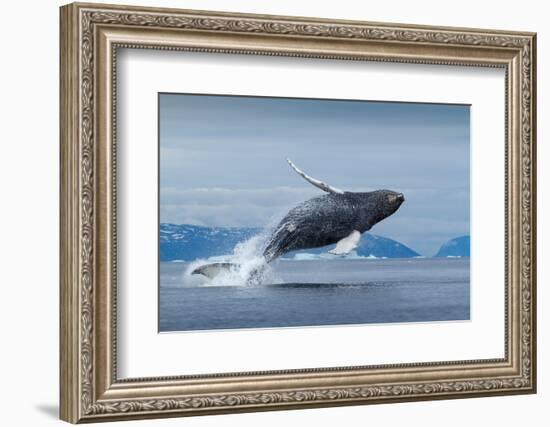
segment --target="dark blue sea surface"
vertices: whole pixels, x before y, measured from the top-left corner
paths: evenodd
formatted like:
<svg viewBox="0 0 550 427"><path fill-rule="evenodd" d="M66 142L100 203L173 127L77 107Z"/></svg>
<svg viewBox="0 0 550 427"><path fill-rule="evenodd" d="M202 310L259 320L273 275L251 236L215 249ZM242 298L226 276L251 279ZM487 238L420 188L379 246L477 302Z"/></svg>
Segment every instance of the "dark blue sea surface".
<svg viewBox="0 0 550 427"><path fill-rule="evenodd" d="M160 264L160 285L159 328L160 332L200 330L285 327L387 323L470 320L470 267L469 258L415 258L411 259L355 260L279 260L272 265L277 282L251 286L214 286L185 279L188 262L164 262Z"/></svg>

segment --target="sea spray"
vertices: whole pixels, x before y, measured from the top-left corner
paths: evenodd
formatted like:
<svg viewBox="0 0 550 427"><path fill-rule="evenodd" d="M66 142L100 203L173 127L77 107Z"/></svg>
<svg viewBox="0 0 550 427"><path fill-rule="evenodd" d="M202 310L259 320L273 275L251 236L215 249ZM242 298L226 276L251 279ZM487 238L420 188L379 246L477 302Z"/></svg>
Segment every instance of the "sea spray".
<svg viewBox="0 0 550 427"><path fill-rule="evenodd" d="M187 267L184 273L183 282L183 286L254 286L271 283L281 283L285 282L278 277L271 266L264 261L263 253L270 238L274 230L288 209L281 209L272 215L269 221L259 233L244 241L237 243L234 248L232 254L210 257L207 259L198 259L190 263ZM209 278L199 274L192 274L193 271L200 267L212 263L231 263L236 265L226 271L222 271L213 278Z"/></svg>
<svg viewBox="0 0 550 427"><path fill-rule="evenodd" d="M265 261L263 254L267 237L269 234L267 229L245 241L238 243L233 250L233 254L222 256L212 257L191 262L184 272L184 283L193 286L253 286L268 283L280 282L276 276L273 270ZM213 262L222 262L234 264L233 266L221 272L211 279L201 275L191 274L195 269Z"/></svg>

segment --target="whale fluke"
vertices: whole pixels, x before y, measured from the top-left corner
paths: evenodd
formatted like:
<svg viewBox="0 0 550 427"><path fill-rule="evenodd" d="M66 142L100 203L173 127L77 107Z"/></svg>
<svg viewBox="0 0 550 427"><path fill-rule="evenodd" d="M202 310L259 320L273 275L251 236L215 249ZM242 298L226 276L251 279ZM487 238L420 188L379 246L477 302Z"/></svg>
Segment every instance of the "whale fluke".
<svg viewBox="0 0 550 427"><path fill-rule="evenodd" d="M197 268L193 270L191 274L200 274L207 277L211 279L215 277L219 274L224 271L229 271L238 269L240 267L236 264L227 262L218 262L204 265Z"/></svg>
<svg viewBox="0 0 550 427"><path fill-rule="evenodd" d="M238 273L242 266L239 264L228 262L216 262L214 263L206 264L196 268L190 274L199 274L211 279L213 279L221 273ZM265 270L266 264L256 266L246 273L247 277L246 280L247 284L253 284L258 283L261 279L262 275Z"/></svg>
<svg viewBox="0 0 550 427"><path fill-rule="evenodd" d="M324 191L329 193L340 194L344 194L344 191L330 185L324 182L311 177L306 174L301 170L289 159L286 160L292 168L302 177L311 184L316 187Z"/></svg>

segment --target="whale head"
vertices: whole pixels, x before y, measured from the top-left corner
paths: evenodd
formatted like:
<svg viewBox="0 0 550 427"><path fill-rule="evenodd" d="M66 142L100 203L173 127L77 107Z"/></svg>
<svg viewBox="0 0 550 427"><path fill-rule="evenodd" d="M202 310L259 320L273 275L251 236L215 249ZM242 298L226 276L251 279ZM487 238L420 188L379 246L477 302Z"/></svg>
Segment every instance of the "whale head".
<svg viewBox="0 0 550 427"><path fill-rule="evenodd" d="M378 206L380 211L381 217L379 221L391 215L396 212L405 200L405 198L402 193L390 190L378 190L373 192L377 201Z"/></svg>
<svg viewBox="0 0 550 427"><path fill-rule="evenodd" d="M390 214L394 213L401 205L405 200L405 198L403 194L402 193L389 190L381 190L383 193L386 200L388 211L392 212Z"/></svg>
<svg viewBox="0 0 550 427"><path fill-rule="evenodd" d="M359 209L359 217L358 230L362 232L369 229L374 225L395 213L406 199L402 193L390 190L377 190L375 191L358 193L346 192L344 197L350 198L354 200L356 205Z"/></svg>

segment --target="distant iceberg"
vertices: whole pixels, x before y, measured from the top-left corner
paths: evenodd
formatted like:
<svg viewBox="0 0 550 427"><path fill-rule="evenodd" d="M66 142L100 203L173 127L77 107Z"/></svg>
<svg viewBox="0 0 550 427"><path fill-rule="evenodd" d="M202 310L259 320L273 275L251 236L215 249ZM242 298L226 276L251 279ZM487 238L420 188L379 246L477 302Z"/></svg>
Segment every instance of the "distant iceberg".
<svg viewBox="0 0 550 427"><path fill-rule="evenodd" d="M348 260L364 260L368 259L372 260L381 259L387 259L387 257L377 257L372 254L370 254L367 256L358 255L356 251L351 251L348 255L344 256L340 256L331 254L327 252L323 253L317 253L299 252L294 255L291 259L297 261L329 260L343 259Z"/></svg>
<svg viewBox="0 0 550 427"><path fill-rule="evenodd" d="M298 253L294 255L293 260L304 261L308 261L321 259L321 255L319 254L302 253Z"/></svg>

